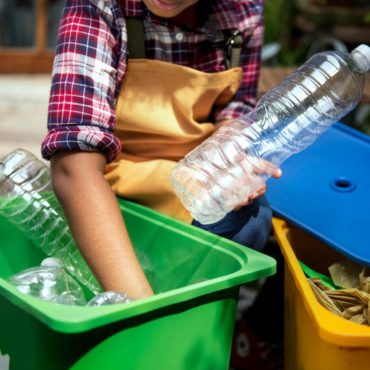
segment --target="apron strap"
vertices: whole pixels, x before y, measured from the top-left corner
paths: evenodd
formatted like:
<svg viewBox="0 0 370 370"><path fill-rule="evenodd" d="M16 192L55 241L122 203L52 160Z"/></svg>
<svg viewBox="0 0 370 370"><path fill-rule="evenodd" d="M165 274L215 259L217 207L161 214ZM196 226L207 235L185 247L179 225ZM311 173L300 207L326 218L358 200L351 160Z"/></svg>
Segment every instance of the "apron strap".
<svg viewBox="0 0 370 370"><path fill-rule="evenodd" d="M136 59L145 58L146 51L145 50L145 33L143 21L141 18L127 17L125 19L126 23L127 35L127 45L129 53L129 58Z"/></svg>
<svg viewBox="0 0 370 370"><path fill-rule="evenodd" d="M127 35L127 41L129 54L129 58L136 59L145 58L146 54L145 45L145 33L143 18L128 17L124 20L126 21ZM240 60L241 50L243 43L243 39L240 31L233 29L225 32L225 39L219 46L223 48L224 51L226 64L228 69L240 66Z"/></svg>
<svg viewBox="0 0 370 370"><path fill-rule="evenodd" d="M238 30L233 29L228 31L229 36L226 40L225 47L225 57L228 69L232 68L241 66L240 65L240 59L241 51L243 43L243 38L240 31Z"/></svg>

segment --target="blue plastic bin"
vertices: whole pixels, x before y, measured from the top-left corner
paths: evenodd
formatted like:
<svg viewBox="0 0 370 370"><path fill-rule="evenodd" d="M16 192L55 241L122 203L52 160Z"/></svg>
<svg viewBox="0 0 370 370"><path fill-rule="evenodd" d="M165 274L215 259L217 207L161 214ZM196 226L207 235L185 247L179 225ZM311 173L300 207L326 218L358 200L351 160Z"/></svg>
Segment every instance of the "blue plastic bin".
<svg viewBox="0 0 370 370"><path fill-rule="evenodd" d="M341 123L337 123L320 136L315 143L300 153L292 156L282 165L283 176L279 179L269 179L267 197L277 215L309 233L333 248L343 255L360 264L370 267L370 236L368 219L370 207L370 137L352 128Z"/></svg>

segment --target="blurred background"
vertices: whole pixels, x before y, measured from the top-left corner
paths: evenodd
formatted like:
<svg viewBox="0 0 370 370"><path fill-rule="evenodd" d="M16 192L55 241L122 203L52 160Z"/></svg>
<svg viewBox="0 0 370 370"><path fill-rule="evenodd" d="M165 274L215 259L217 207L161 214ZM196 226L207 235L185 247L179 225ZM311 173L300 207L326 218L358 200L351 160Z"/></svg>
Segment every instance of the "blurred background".
<svg viewBox="0 0 370 370"><path fill-rule="evenodd" d="M40 144L46 129L47 102L50 84L50 75L58 27L64 0L0 0L0 156L18 147L28 149L38 156ZM265 41L262 55L263 65L259 86L259 96L277 84L296 67L303 63L311 55L322 50L350 50L361 43L370 44L370 0L265 0ZM364 97L357 109L344 119L345 123L370 135L370 83L367 77Z"/></svg>

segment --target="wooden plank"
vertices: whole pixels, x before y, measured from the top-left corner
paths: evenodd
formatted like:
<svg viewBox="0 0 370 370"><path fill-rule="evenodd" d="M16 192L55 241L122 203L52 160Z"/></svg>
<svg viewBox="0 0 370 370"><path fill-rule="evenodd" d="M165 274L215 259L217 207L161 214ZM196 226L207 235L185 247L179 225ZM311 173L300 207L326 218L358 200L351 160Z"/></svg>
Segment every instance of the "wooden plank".
<svg viewBox="0 0 370 370"><path fill-rule="evenodd" d="M47 48L46 36L47 24L47 0L39 0L37 1L36 10L37 19L36 28L36 49L40 52L44 52Z"/></svg>
<svg viewBox="0 0 370 370"><path fill-rule="evenodd" d="M52 68L53 59L54 55L54 51L48 50L47 45L47 0L37 0L35 9L36 19L35 30L34 28L36 43L33 48L13 48L9 47L5 48L0 46L0 73L50 73Z"/></svg>
<svg viewBox="0 0 370 370"><path fill-rule="evenodd" d="M341 24L338 22L329 23L325 23L319 24L314 21L309 19L302 15L298 15L293 18L293 26L300 32L312 38L321 38L325 35L330 35L331 38L337 39L345 43L353 44L368 43L370 42L370 26L367 24Z"/></svg>
<svg viewBox="0 0 370 370"><path fill-rule="evenodd" d="M258 91L258 95L259 97L274 87L293 72L296 68L280 67L262 67L259 80Z"/></svg>
<svg viewBox="0 0 370 370"><path fill-rule="evenodd" d="M16 50L6 49L0 49L0 74L12 73L50 73L52 69L54 54L52 51L38 52L29 51L20 49Z"/></svg>
<svg viewBox="0 0 370 370"><path fill-rule="evenodd" d="M274 87L279 83L285 78L289 76L296 68L282 67L262 67L261 70L258 89L258 96L261 97L265 93ZM365 80L364 92L361 101L363 103L370 103L370 77L368 73Z"/></svg>

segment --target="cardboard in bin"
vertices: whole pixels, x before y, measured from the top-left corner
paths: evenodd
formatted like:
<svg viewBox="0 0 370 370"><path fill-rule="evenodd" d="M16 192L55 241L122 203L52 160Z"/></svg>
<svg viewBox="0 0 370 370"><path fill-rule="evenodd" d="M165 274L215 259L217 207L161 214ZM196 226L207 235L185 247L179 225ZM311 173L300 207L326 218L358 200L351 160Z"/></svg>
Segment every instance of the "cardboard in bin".
<svg viewBox="0 0 370 370"><path fill-rule="evenodd" d="M297 226L324 242L348 258L362 265L370 266L370 235L368 221L370 206L370 137L341 123L336 123L324 133L310 146L301 152L292 156L282 164L283 176L279 179L269 179L268 184L267 197L270 202L275 214Z"/></svg>
<svg viewBox="0 0 370 370"><path fill-rule="evenodd" d="M295 370L299 369L312 370L356 370L369 368L370 350L370 326L355 323L334 314L321 305L314 294L300 265L300 261L311 267L316 271L325 274L330 265L343 258L341 254L308 233L299 228L295 227L287 221L275 217L273 223L275 235L285 259L284 308L285 316L284 321L285 331L285 370Z"/></svg>
<svg viewBox="0 0 370 370"><path fill-rule="evenodd" d="M4 356L9 356L11 370L84 370L88 369L101 370L131 369L136 370L197 369L228 370L236 307L240 285L273 274L275 270L275 261L270 257L200 229L169 218L139 205L120 200L120 205L135 248L144 263L148 277L157 294L151 297L127 304L98 307L79 307L53 304L22 294L6 281L8 277L27 268L38 265L46 256L5 219L0 218L0 353Z"/></svg>

